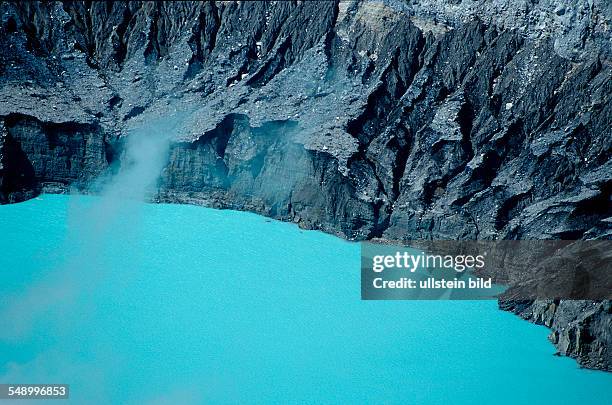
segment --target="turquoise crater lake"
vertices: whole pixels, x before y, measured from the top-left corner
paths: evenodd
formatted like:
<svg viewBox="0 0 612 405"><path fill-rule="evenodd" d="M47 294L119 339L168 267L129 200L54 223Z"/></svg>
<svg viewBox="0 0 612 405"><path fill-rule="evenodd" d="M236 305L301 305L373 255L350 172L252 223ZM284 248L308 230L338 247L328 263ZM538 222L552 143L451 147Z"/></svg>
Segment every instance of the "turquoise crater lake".
<svg viewBox="0 0 612 405"><path fill-rule="evenodd" d="M129 204L90 197L47 195L26 202L0 207L0 383L70 383L72 403L130 404L267 403L408 403L431 404L494 403L513 404L598 404L612 397L612 374L579 369L574 360L552 356L556 349L546 340L548 330L498 310L495 301L360 301L359 245L320 233L246 213L180 205Z"/></svg>

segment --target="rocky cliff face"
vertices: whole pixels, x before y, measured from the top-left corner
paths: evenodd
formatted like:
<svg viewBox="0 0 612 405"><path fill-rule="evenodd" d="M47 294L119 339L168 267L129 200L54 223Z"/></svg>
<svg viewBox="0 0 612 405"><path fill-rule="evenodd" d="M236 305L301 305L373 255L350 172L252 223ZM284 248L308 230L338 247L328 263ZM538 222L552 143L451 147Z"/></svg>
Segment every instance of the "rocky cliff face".
<svg viewBox="0 0 612 405"><path fill-rule="evenodd" d="M120 162L122 140L130 130L160 117L170 119L186 112L189 117L173 135L167 167L163 170L155 200L192 203L249 210L354 239L381 238L579 239L612 238L611 28L612 8L607 1L408 1L155 2L0 2L0 202L15 202L44 191L61 191L72 187L87 193L94 179ZM564 301L553 303L504 303L504 307L553 328L552 340L563 353L577 358L585 367L612 368L612 315L607 302L588 307L598 321L584 322L582 308L591 304ZM568 336L569 324L581 331Z"/></svg>

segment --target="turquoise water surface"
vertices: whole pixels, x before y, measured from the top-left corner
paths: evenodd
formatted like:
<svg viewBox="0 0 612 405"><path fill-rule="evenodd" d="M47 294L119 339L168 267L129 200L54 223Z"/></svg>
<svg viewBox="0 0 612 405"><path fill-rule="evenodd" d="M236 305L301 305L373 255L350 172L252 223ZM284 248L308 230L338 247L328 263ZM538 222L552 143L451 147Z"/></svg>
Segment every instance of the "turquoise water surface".
<svg viewBox="0 0 612 405"><path fill-rule="evenodd" d="M603 404L612 397L612 374L579 369L573 360L553 356L555 349L546 339L548 331L497 309L496 301L360 301L360 245L251 214L179 205L129 204L90 197L44 196L34 200L0 207L0 383L69 383L72 403L162 404L221 403L296 403L543 404Z"/></svg>

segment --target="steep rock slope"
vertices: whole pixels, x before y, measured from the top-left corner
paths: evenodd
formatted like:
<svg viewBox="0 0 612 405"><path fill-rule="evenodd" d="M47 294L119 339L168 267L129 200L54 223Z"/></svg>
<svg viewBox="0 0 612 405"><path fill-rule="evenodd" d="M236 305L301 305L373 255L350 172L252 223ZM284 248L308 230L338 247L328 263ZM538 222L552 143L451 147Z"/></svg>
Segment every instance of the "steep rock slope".
<svg viewBox="0 0 612 405"><path fill-rule="evenodd" d="M418 238L464 239L579 239L612 237L612 165L610 36L611 8L607 1L502 1L386 1L156 2L1 2L0 72L0 202L20 201L44 190L59 192L71 187L87 193L96 178L121 162L122 137L155 118L188 115L175 134L154 200L191 203L250 210L354 239L383 238L398 240ZM503 307L553 328L552 338L563 353L576 358L587 367L612 368L612 316L609 303L593 305L598 322L581 322L585 302L503 303ZM573 322L590 337L576 340L561 333Z"/></svg>

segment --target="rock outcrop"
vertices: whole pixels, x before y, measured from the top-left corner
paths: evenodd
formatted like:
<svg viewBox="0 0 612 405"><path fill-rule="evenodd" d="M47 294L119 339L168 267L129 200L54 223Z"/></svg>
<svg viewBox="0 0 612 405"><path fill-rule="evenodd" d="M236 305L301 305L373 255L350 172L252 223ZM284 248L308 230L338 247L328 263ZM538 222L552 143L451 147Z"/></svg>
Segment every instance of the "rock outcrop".
<svg viewBox="0 0 612 405"><path fill-rule="evenodd" d="M612 239L611 11L608 1L503 1L488 2L383 0L379 1L160 2L0 2L0 202L20 201L43 191L90 190L91 181L120 163L122 138L154 118L188 115L175 134L154 200L192 203L249 210L353 239ZM503 303L503 307L553 328L553 341L562 353L576 358L586 367L612 368L609 303L551 302Z"/></svg>
<svg viewBox="0 0 612 405"><path fill-rule="evenodd" d="M558 354L575 358L581 366L591 368L612 371L610 364L610 344L612 336L612 305L610 301L597 302L589 301L540 300L538 301L512 301L500 302L500 308L513 312L525 319L540 325L546 326L552 330L549 339L558 349Z"/></svg>

